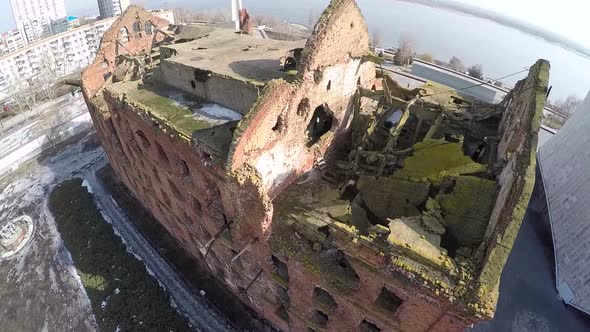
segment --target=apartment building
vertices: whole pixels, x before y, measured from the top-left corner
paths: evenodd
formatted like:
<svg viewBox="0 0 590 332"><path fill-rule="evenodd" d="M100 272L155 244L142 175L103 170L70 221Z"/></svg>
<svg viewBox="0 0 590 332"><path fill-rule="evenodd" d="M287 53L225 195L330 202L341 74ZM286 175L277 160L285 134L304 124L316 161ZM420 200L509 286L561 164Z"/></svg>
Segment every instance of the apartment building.
<svg viewBox="0 0 590 332"><path fill-rule="evenodd" d="M80 26L80 19L74 16L68 16L57 20L52 21L50 24L50 33L53 35L59 34L75 28Z"/></svg>
<svg viewBox="0 0 590 332"><path fill-rule="evenodd" d="M31 43L40 39L44 33L49 32L51 22L66 17L65 0L10 0L13 14L17 27L24 39L26 43Z"/></svg>
<svg viewBox="0 0 590 332"><path fill-rule="evenodd" d="M3 56L3 54L11 53L26 46L25 41L21 33L15 29L4 33L0 37L0 52Z"/></svg>
<svg viewBox="0 0 590 332"><path fill-rule="evenodd" d="M130 5L130 0L98 0L98 5L101 19L108 18L119 15Z"/></svg>
<svg viewBox="0 0 590 332"><path fill-rule="evenodd" d="M41 75L50 73L53 77L58 78L76 72L88 65L94 60L99 44L104 33L118 17L113 17L108 19L102 20L67 31L36 42L14 52L0 57L0 99L4 99L13 94L19 89L30 84ZM163 17L169 20L174 18L172 11L156 11L154 15Z"/></svg>

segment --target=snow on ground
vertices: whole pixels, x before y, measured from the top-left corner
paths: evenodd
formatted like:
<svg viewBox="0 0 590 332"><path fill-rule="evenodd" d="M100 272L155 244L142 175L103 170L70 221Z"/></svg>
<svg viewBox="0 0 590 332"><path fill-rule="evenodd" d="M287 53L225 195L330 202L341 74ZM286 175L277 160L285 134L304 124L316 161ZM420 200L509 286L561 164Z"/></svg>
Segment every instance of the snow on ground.
<svg viewBox="0 0 590 332"><path fill-rule="evenodd" d="M204 105L199 109L200 113L203 113L213 118L221 119L231 121L237 121L242 119L242 115L236 111L222 106L218 104L209 103Z"/></svg>
<svg viewBox="0 0 590 332"><path fill-rule="evenodd" d="M9 175L0 178L0 220L9 219L25 214L30 216L36 222L36 228L29 243L20 251L0 264L0 313L3 331L97 331L96 321L91 309L88 298L69 254L62 241L47 205L48 194L55 185L62 181L87 172L92 172L107 163L102 148L84 152L81 144L68 146L60 156L43 160L33 160L24 167Z"/></svg>
<svg viewBox="0 0 590 332"><path fill-rule="evenodd" d="M37 123L37 121L31 123L26 126L21 128L13 133L0 139L0 156L3 156L9 152L14 148L30 137L33 128Z"/></svg>
<svg viewBox="0 0 590 332"><path fill-rule="evenodd" d="M23 145L0 159L0 175L13 170L14 166L19 164L25 161L34 155L40 153L43 147L48 145L50 142L48 135L43 135ZM92 126L90 115L87 112L72 119L70 123L62 126L59 132L59 136L65 138L72 136L85 130Z"/></svg>
<svg viewBox="0 0 590 332"><path fill-rule="evenodd" d="M236 111L215 103L208 103L202 104L198 101L187 99L185 94L176 92L171 92L168 97L175 101L173 103L174 106L190 110L194 113L193 117L197 120L209 122L214 125L220 125L230 121L237 121L242 119L242 114Z"/></svg>
<svg viewBox="0 0 590 332"><path fill-rule="evenodd" d="M87 189L88 193L93 194L92 186L90 184L86 179L84 179L82 185L82 187L85 187Z"/></svg>

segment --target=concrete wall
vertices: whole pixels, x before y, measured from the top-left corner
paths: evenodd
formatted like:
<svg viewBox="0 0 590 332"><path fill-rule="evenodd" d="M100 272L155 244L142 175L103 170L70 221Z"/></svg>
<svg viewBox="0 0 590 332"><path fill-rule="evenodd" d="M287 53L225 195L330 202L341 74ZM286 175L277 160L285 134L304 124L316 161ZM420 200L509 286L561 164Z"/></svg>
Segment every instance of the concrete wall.
<svg viewBox="0 0 590 332"><path fill-rule="evenodd" d="M495 205L483 241L478 250L482 260L482 266L478 279L478 286L473 295L484 306L479 309L482 313L492 317L497 304L500 278L502 271L519 230L534 187L538 136L548 88L550 64L545 60L538 60L536 64L531 67L527 78L518 82L516 86L501 104L506 108L500 123L499 133L500 139L497 149L497 158L500 164L504 166L497 180L499 188Z"/></svg>
<svg viewBox="0 0 590 332"><path fill-rule="evenodd" d="M253 84L212 73L208 79L204 80L199 80L199 73L198 69L176 62L169 60L162 60L160 65L155 74L156 80L163 83L199 97L210 102L214 102L236 111L242 114L246 114L258 98L259 92L259 88Z"/></svg>

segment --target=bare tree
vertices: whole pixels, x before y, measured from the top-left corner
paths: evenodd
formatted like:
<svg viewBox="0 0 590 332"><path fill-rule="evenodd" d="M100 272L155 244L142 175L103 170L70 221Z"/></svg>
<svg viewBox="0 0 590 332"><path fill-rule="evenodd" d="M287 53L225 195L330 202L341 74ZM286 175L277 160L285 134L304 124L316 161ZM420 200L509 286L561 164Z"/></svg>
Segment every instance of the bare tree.
<svg viewBox="0 0 590 332"><path fill-rule="evenodd" d="M464 73L466 69L465 66L461 60L455 56L454 56L450 59L449 64L451 69Z"/></svg>
<svg viewBox="0 0 590 332"><path fill-rule="evenodd" d="M41 97L48 100L52 100L56 97L57 93L56 87L55 83L58 78L62 76L58 67L56 58L52 53L46 52L41 55L38 65L39 67L39 72L35 80L35 84L38 92Z"/></svg>
<svg viewBox="0 0 590 332"><path fill-rule="evenodd" d="M479 79L483 79L483 70L482 66L483 65L477 64L468 68L467 71L469 76Z"/></svg>
<svg viewBox="0 0 590 332"><path fill-rule="evenodd" d="M572 94L565 98L566 99L561 98L555 102L550 104L553 110L567 118L571 117L576 109L576 107L583 101L575 95Z"/></svg>
<svg viewBox="0 0 590 332"><path fill-rule="evenodd" d="M62 131L67 120L66 112L62 110L57 110L54 112L50 112L45 114L41 121L41 127L45 130L45 134L48 142L51 146L54 151L57 149L58 144L66 133Z"/></svg>
<svg viewBox="0 0 590 332"><path fill-rule="evenodd" d="M431 54L427 53L425 53L417 56L418 59L428 62L432 63L434 62L434 58Z"/></svg>
<svg viewBox="0 0 590 332"><path fill-rule="evenodd" d="M378 47L382 45L382 35L380 30L378 29L377 29L373 31L373 32L371 40L371 45L374 47Z"/></svg>
<svg viewBox="0 0 590 332"><path fill-rule="evenodd" d="M175 8L174 11L175 19L177 23L184 24L194 22L205 22L209 24L214 23L220 23L229 22L230 18L229 13L221 10L196 11L186 8Z"/></svg>
<svg viewBox="0 0 590 332"><path fill-rule="evenodd" d="M280 23L277 19L271 16L260 15L256 15L254 18L255 22L260 26L277 27Z"/></svg>
<svg viewBox="0 0 590 332"><path fill-rule="evenodd" d="M400 37L399 47L397 52L394 58L394 63L398 65L406 65L410 64L412 58L415 52L415 43L414 39L412 35L407 33L403 33Z"/></svg>
<svg viewBox="0 0 590 332"><path fill-rule="evenodd" d="M29 81L21 77L18 77L13 80L9 86L9 94L13 101L14 106L18 112L23 112L31 109L34 107L36 99L31 97L33 90L31 86Z"/></svg>
<svg viewBox="0 0 590 332"><path fill-rule="evenodd" d="M176 23L180 24L187 23L189 20L191 15L191 11L185 8L175 8L173 11Z"/></svg>

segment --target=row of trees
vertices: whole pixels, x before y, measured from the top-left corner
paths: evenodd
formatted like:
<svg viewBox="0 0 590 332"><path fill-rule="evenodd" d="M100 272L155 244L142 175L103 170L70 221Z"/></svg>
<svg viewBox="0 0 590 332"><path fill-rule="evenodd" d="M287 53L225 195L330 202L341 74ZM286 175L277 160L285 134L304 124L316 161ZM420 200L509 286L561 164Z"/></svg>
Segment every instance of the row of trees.
<svg viewBox="0 0 590 332"><path fill-rule="evenodd" d="M58 57L48 52L41 55L33 76L29 78L19 77L14 78L9 84L8 95L10 95L13 101L13 105L16 109L16 111L20 112L31 109L41 101L52 100L57 96L56 79L64 75L64 69L57 64L62 63L62 67L65 61L59 61Z"/></svg>
<svg viewBox="0 0 590 332"><path fill-rule="evenodd" d="M401 65L401 66L410 64L413 58L417 58L421 60L434 63L435 61L434 57L428 53L420 54L416 54L416 45L415 40L411 34L407 33L402 33L400 36L398 49L393 60L396 65ZM448 67L459 72L466 73L471 76L480 79L484 78L482 65L478 64L466 67L460 59L453 55L448 64ZM374 47L378 47L382 45L382 36L380 30L374 30L371 39L371 45Z"/></svg>
<svg viewBox="0 0 590 332"><path fill-rule="evenodd" d="M172 11L174 12L175 20L178 23L205 22L209 24L214 23L220 23L229 22L231 18L228 12L220 10L215 10L197 11L185 8L176 8Z"/></svg>
<svg viewBox="0 0 590 332"><path fill-rule="evenodd" d="M570 95L565 98L561 98L554 102L548 100L548 106L553 110L559 114L566 118L570 118L573 114L577 107L581 104L582 100L575 95Z"/></svg>

